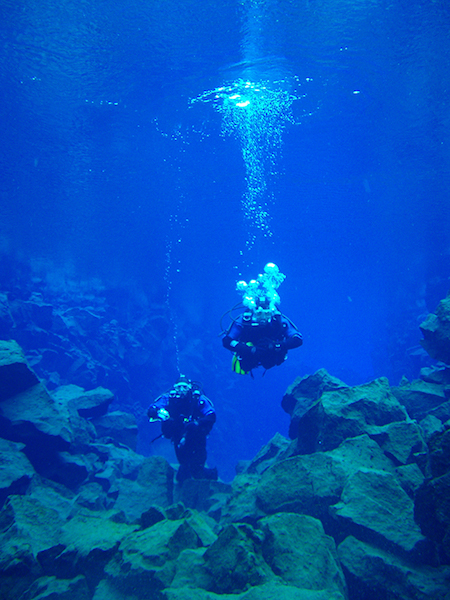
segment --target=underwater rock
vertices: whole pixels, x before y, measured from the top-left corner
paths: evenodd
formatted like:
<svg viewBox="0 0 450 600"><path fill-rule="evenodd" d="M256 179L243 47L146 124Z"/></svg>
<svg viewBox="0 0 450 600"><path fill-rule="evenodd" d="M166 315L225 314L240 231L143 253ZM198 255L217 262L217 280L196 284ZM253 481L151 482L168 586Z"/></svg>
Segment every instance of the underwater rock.
<svg viewBox="0 0 450 600"><path fill-rule="evenodd" d="M35 471L31 464L22 450L26 444L5 440L0 438L0 508L7 496L11 494L24 494Z"/></svg>
<svg viewBox="0 0 450 600"><path fill-rule="evenodd" d="M40 446L48 445L61 449L68 448L70 443L76 441L77 436L71 426L71 416L67 408L56 404L45 388L41 383L37 384L18 394L5 400L0 403L0 413L2 417L0 424L0 430L4 437L15 440L24 441L28 447L30 443L39 441ZM82 442L89 440L89 434L82 431ZM29 456L32 463L33 459Z"/></svg>
<svg viewBox="0 0 450 600"><path fill-rule="evenodd" d="M163 520L142 531L137 531L127 536L122 539L118 550L107 565L105 570L109 584L113 590L117 590L126 597L131 597L138 592L138 597L143 598L156 599L160 598L160 591L171 584L175 571L174 562L182 550L189 548L197 548L199 544L199 539L194 529L184 520ZM140 595L139 590L145 590Z"/></svg>
<svg viewBox="0 0 450 600"><path fill-rule="evenodd" d="M450 391L450 386L433 383L418 379L411 382L404 381L397 387L392 387L392 393L406 409L410 417L419 420L423 419L431 410L438 407L446 402L448 394Z"/></svg>
<svg viewBox="0 0 450 600"><path fill-rule="evenodd" d="M414 508L414 516L416 521L419 525L423 534L437 544L440 555L441 561L450 565L450 471L444 475L426 481L420 486L415 495Z"/></svg>
<svg viewBox="0 0 450 600"><path fill-rule="evenodd" d="M429 383L433 383L446 386L446 385L450 385L450 368L444 367L433 366L431 367L425 367L420 370L420 379L424 381Z"/></svg>
<svg viewBox="0 0 450 600"><path fill-rule="evenodd" d="M187 522L194 530L197 534L201 546L208 547L217 540L217 536L214 530L217 525L213 519L198 511L194 510L188 509L183 516Z"/></svg>
<svg viewBox="0 0 450 600"><path fill-rule="evenodd" d="M419 468L416 463L412 463L405 465L401 465L396 468L396 474L399 482L402 487L408 495L412 498L414 498L415 492L420 486L423 482L425 478L422 472Z"/></svg>
<svg viewBox="0 0 450 600"><path fill-rule="evenodd" d="M328 452L318 452L313 454L295 456L275 464L263 473L257 485L256 496L258 506L268 514L283 511L304 513L323 520L327 519L330 506L338 501L349 477L361 468L382 470L392 474L395 472L392 462L386 457L377 444L366 435L344 441L338 448Z"/></svg>
<svg viewBox="0 0 450 600"><path fill-rule="evenodd" d="M424 339L419 342L431 357L450 366L450 294L445 299L441 300L435 312L428 315L424 322L419 325Z"/></svg>
<svg viewBox="0 0 450 600"><path fill-rule="evenodd" d="M230 493L226 499L224 505L221 509L221 520L224 522L247 522L254 524L258 519L266 514L257 504L257 490L260 479L260 475L245 473L241 473L236 476L232 482Z"/></svg>
<svg viewBox="0 0 450 600"><path fill-rule="evenodd" d="M43 505L48 508L55 510L63 521L67 519L76 509L76 495L65 486L44 478L37 474L34 474L26 492L27 496L39 501Z"/></svg>
<svg viewBox="0 0 450 600"><path fill-rule="evenodd" d="M204 553L205 567L211 578L211 584L210 591L220 594L237 593L246 589L250 586L260 585L274 578L274 574L261 555L263 536L262 531L253 529L249 524L240 523L227 525L219 534L218 538Z"/></svg>
<svg viewBox="0 0 450 600"><path fill-rule="evenodd" d="M22 538L0 536L0 596L2 599L15 600L19 600L24 592L31 586L36 579L43 575L42 568L33 553L27 540Z"/></svg>
<svg viewBox="0 0 450 600"><path fill-rule="evenodd" d="M205 590L209 590L213 583L211 574L206 570L203 556L205 552L206 548L200 547L195 549L187 549L182 551L175 562L175 570L173 579L169 588L164 591L170 597L172 597L171 592L174 588L181 588L180 594L183 595L183 587L199 593L197 597L201 597ZM223 594L217 597L223 598ZM212 594L212 592L207 593Z"/></svg>
<svg viewBox="0 0 450 600"><path fill-rule="evenodd" d="M441 432L436 433L429 441L429 464L432 477L438 477L447 473L450 472L450 427Z"/></svg>
<svg viewBox="0 0 450 600"><path fill-rule="evenodd" d="M37 557L38 553L55 545L59 542L62 527L64 522L56 511L46 507L37 500L28 496L20 495L10 495L0 511L0 527L2 543L13 539L27 545L33 557Z"/></svg>
<svg viewBox="0 0 450 600"><path fill-rule="evenodd" d="M67 579L81 573L86 577L91 587L95 587L104 575L104 568L115 554L122 540L137 530L138 526L114 521L116 511L95 512L84 510L77 513L74 517L62 525L59 546L63 546L63 551L58 551L51 561L39 554L40 563L45 565L46 575L56 575L63 572ZM51 551L47 554L51 555Z"/></svg>
<svg viewBox="0 0 450 600"><path fill-rule="evenodd" d="M435 568L413 564L383 550L349 536L338 547L338 555L343 566L349 575L347 578L351 597L360 598L389 598L393 600L447 600L449 591L450 567Z"/></svg>
<svg viewBox="0 0 450 600"><path fill-rule="evenodd" d="M163 508L170 506L173 502L173 476L175 471L163 457L153 456L144 459L140 467L136 482L125 478L121 480L118 486L118 496L114 506L115 509L124 513L128 522L136 522L140 520L143 513L152 506L156 506Z"/></svg>
<svg viewBox="0 0 450 600"><path fill-rule="evenodd" d="M326 535L320 521L309 516L289 513L279 513L262 519L258 524L264 533L262 549L263 557L274 573L289 585L304 589L317 591L321 590L341 593L344 598L346 594L346 583L338 561L335 543L332 537Z"/></svg>
<svg viewBox="0 0 450 600"><path fill-rule="evenodd" d="M381 378L360 386L346 387L324 392L319 399L300 419L298 425L296 454L303 454L313 453L320 450L325 451L338 447L345 439L376 431L373 427L386 425L392 422L408 420L408 415L405 409L393 395L386 378Z"/></svg>
<svg viewBox="0 0 450 600"><path fill-rule="evenodd" d="M273 464L283 458L287 458L292 452L292 442L277 432L269 442L269 443L262 447L255 457L250 461L248 463L243 470L248 473L261 473Z"/></svg>
<svg viewBox="0 0 450 600"><path fill-rule="evenodd" d="M38 383L38 379L34 372L29 369L23 352L20 346L14 340L6 341L0 341L0 402L17 395Z"/></svg>
<svg viewBox="0 0 450 600"><path fill-rule="evenodd" d="M45 574L38 558L40 553L47 551L58 543L63 523L57 512L42 505L38 500L25 496L13 495L8 498L0 512L0 597L10 600L18 600L37 578Z"/></svg>
<svg viewBox="0 0 450 600"><path fill-rule="evenodd" d="M72 579L58 579L53 576L47 576L41 577L34 581L32 585L26 590L20 598L20 600L53 600L56 598L59 600L90 600L91 594L84 576L80 575Z"/></svg>
<svg viewBox="0 0 450 600"><path fill-rule="evenodd" d="M115 443L125 445L132 450L136 449L138 429L134 415L120 411L115 411L110 413L105 414L101 417L92 419L92 422L97 432L98 438L112 438Z"/></svg>
<svg viewBox="0 0 450 600"><path fill-rule="evenodd" d="M326 369L320 369L312 375L297 378L288 388L281 402L282 407L291 417L289 432L290 439L296 438L298 434L298 425L301 418L315 403L325 391L335 390L348 387L345 383L336 378L329 375Z"/></svg>
<svg viewBox="0 0 450 600"><path fill-rule="evenodd" d="M433 414L429 413L425 418L420 421L420 426L423 434L424 440L428 443L431 439L436 433L440 433L444 431L444 427L442 421L437 417Z"/></svg>
<svg viewBox="0 0 450 600"><path fill-rule="evenodd" d="M415 421L408 420L389 423L386 425L378 427L372 427L369 429L371 438L376 441L387 456L392 459L395 464L406 464L412 462L415 454L426 452L426 445L422 435L422 431Z"/></svg>
<svg viewBox="0 0 450 600"><path fill-rule="evenodd" d="M78 493L76 497L76 503L80 506L94 511L107 510L113 507L115 501L105 493L102 486L96 482L88 482L78 488Z"/></svg>
<svg viewBox="0 0 450 600"><path fill-rule="evenodd" d="M329 509L334 517L342 521L342 525L350 528L352 526L356 536L360 539L366 537L367 533L374 539L382 539L395 545L406 552L412 552L424 539L418 526L414 520L414 507L413 502L400 485L392 473L371 469L361 468L352 475L347 480L341 495L341 500Z"/></svg>
<svg viewBox="0 0 450 600"><path fill-rule="evenodd" d="M271 581L264 584L252 587L243 593L237 594L217 594L197 588L171 588L164 590L164 599L167 600L345 600L344 596L338 592L320 591L314 591L296 588L277 581ZM94 600L111 600L111 596L99 598L94 597ZM134 598L128 599L119 598L116 600L139 600Z"/></svg>
<svg viewBox="0 0 450 600"><path fill-rule="evenodd" d="M186 479L181 486L174 487L174 501L183 503L186 507L207 512L211 511L220 513L222 507L224 503L223 499L227 498L231 492L231 485L220 481L203 479Z"/></svg>
<svg viewBox="0 0 450 600"><path fill-rule="evenodd" d="M0 337L4 339L10 338L9 332L14 326L14 321L9 307L8 298L6 294L0 293Z"/></svg>
<svg viewBox="0 0 450 600"><path fill-rule="evenodd" d="M55 401L60 404L65 404L72 410L77 412L79 416L87 419L94 418L98 418L106 414L109 406L114 399L114 395L110 390L100 387L87 391L81 387L76 385L70 384L71 385L61 386L54 390L51 394Z"/></svg>

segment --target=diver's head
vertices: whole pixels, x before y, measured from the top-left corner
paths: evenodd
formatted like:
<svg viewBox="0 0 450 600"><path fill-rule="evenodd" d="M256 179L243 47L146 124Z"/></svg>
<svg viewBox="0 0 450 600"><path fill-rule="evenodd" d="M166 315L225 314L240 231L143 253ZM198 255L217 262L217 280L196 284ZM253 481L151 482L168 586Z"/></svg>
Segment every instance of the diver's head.
<svg viewBox="0 0 450 600"><path fill-rule="evenodd" d="M192 382L188 378L183 375L182 374L175 385L174 383L173 389L169 393L170 398L177 399L184 398L192 389Z"/></svg>

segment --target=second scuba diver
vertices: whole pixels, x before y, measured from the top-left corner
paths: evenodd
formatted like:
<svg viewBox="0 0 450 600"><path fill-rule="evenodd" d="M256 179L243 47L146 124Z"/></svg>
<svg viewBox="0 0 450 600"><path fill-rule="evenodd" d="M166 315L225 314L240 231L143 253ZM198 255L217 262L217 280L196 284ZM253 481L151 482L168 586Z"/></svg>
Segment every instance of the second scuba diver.
<svg viewBox="0 0 450 600"><path fill-rule="evenodd" d="M276 365L280 365L286 360L288 350L301 346L303 342L302 335L291 321L280 312L277 307L280 302L280 298L276 290L286 277L274 263L268 263L264 268L264 273L259 275L258 278L249 282L241 281L237 282L237 290L243 293L243 304L245 308L245 312L234 319L222 340L223 346L233 353L232 368L236 373L243 374L252 373L252 370L260 366L267 370Z"/></svg>

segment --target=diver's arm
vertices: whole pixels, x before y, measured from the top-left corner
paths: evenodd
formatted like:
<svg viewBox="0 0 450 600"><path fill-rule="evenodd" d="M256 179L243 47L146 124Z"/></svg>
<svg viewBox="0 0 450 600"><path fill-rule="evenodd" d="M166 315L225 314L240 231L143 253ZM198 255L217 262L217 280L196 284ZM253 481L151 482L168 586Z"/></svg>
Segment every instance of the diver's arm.
<svg viewBox="0 0 450 600"><path fill-rule="evenodd" d="M222 343L225 348L233 352L237 352L236 348L240 341L243 331L242 323L240 321L241 317L238 317L232 324L229 330L222 340Z"/></svg>
<svg viewBox="0 0 450 600"><path fill-rule="evenodd" d="M297 348L303 344L303 339L301 333L297 329L287 318L283 318L283 322L284 336L283 344L286 350Z"/></svg>
<svg viewBox="0 0 450 600"><path fill-rule="evenodd" d="M164 420L168 418L168 413L167 409L169 398L168 394L162 394L148 407L147 411L147 415L149 419L156 420Z"/></svg>
<svg viewBox="0 0 450 600"><path fill-rule="evenodd" d="M287 350L293 349L301 346L303 343L302 335L298 332L294 332L291 336L286 338L285 343L284 341Z"/></svg>

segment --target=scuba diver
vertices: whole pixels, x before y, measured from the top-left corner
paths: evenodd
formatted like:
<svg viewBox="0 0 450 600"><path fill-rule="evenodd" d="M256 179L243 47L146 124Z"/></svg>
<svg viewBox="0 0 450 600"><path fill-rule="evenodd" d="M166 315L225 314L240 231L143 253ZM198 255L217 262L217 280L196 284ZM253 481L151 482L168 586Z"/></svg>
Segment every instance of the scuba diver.
<svg viewBox="0 0 450 600"><path fill-rule="evenodd" d="M187 478L218 480L217 468L209 469L205 467L207 455L206 448L206 439L216 420L216 415L213 403L204 395L200 385L182 375L169 392L161 394L147 409L147 415L150 422L161 421L161 435L173 442L179 465L176 477L177 481L181 483Z"/></svg>
<svg viewBox="0 0 450 600"><path fill-rule="evenodd" d="M278 266L273 263L269 263L265 265L263 274L259 274L257 279L249 282L239 281L236 289L243 293L242 303L246 310L232 321L222 340L223 346L233 353L232 370L240 374L250 373L253 377L252 369L261 366L266 370L276 365L281 365L286 359L288 350L301 346L303 342L302 336L294 324L278 310L277 306L280 302L280 298L276 290L286 277L280 272Z"/></svg>

